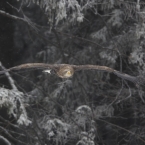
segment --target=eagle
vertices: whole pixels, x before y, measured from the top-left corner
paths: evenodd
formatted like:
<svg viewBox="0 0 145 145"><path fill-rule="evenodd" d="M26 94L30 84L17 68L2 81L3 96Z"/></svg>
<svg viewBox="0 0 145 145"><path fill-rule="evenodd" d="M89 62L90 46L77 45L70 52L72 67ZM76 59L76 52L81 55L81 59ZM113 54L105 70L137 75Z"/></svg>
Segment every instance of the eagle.
<svg viewBox="0 0 145 145"><path fill-rule="evenodd" d="M63 64L54 64L38 63L25 63L27 64L23 64L13 67L10 68L2 71L0 71L0 74L2 74L6 72L17 70L26 69L34 68L41 69L53 70L57 75L58 77L63 78L69 78L73 76L75 72L83 70L94 70L103 71L107 72L112 73L125 80L131 81L132 82L138 85L143 84L144 84L145 80L142 77L138 76L133 76L123 73L112 68L106 66L92 65L89 64L85 65L79 65Z"/></svg>

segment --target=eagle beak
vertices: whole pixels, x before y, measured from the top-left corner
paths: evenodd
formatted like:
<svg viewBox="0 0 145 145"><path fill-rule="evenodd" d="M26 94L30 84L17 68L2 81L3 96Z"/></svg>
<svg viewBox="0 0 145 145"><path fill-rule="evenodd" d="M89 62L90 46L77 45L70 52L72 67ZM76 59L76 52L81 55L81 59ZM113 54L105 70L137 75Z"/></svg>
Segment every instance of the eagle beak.
<svg viewBox="0 0 145 145"><path fill-rule="evenodd" d="M71 72L69 71L68 70L67 75L71 75Z"/></svg>

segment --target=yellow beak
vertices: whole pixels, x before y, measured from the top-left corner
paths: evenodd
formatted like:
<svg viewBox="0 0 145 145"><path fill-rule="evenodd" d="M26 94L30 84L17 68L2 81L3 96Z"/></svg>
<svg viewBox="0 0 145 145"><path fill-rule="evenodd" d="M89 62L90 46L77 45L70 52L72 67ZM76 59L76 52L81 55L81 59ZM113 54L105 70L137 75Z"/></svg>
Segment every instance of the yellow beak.
<svg viewBox="0 0 145 145"><path fill-rule="evenodd" d="M69 72L68 70L66 74L70 76L71 74L70 70Z"/></svg>

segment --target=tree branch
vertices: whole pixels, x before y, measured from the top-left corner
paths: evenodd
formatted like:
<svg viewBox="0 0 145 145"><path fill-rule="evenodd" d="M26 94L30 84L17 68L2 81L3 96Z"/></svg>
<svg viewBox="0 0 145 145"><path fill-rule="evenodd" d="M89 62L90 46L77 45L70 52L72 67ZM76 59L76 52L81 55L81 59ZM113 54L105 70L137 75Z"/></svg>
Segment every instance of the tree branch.
<svg viewBox="0 0 145 145"><path fill-rule="evenodd" d="M6 144L7 145L11 145L11 144L7 139L0 135L0 140L3 140Z"/></svg>
<svg viewBox="0 0 145 145"><path fill-rule="evenodd" d="M0 14L7 17L12 19L17 20L24 21L22 22L29 23L23 18L21 18L10 14L4 11L0 10Z"/></svg>
<svg viewBox="0 0 145 145"><path fill-rule="evenodd" d="M14 81L10 75L9 72L5 72L5 74L7 77L12 88L14 90L18 91L17 87L15 86ZM7 70L6 69L2 64L0 61L0 66L3 70Z"/></svg>
<svg viewBox="0 0 145 145"><path fill-rule="evenodd" d="M27 144L16 139L4 128L0 126L1 133L2 132L4 132L8 137L14 141L19 143L22 144L26 145Z"/></svg>

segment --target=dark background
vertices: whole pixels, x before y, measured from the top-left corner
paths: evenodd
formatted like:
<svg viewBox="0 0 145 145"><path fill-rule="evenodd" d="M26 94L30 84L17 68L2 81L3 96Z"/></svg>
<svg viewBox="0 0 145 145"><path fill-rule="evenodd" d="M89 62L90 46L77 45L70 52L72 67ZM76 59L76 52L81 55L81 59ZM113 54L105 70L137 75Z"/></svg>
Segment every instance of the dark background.
<svg viewBox="0 0 145 145"><path fill-rule="evenodd" d="M58 144L75 145L90 145L88 141L92 141L97 145L144 145L145 124L144 85L137 87L134 83L122 80L116 76L107 72L89 71L84 71L78 72L71 78L66 80L59 78L52 72L52 74L43 74L42 70L34 69L11 72L10 73L15 82L16 88L25 94L24 103L28 116L32 123L29 127L21 125L17 129L8 124L11 123L17 125L17 120L14 116L9 117L8 111L8 107L1 107L0 114L5 120L0 118L0 126L5 128L16 140L13 139L0 128L0 135L6 138L13 144L24 144L17 141L18 140L30 145L38 143L42 145L47 144L54 145ZM6 3L8 2L19 9L21 3L14 0L0 0L0 9L8 13L19 17L24 18L24 15L39 26L29 25L21 21L8 18L0 14L0 62L7 68L26 63L33 63L37 62L48 63L53 63L86 64L90 64L107 66L131 75L144 77L144 55L145 51L144 46L144 17L137 15L136 5L136 1L127 1L123 2L115 1L113 7L108 4L105 5L98 3L96 8L98 13L96 15L92 6L82 12L85 18L82 23L70 22L70 16L74 10L68 10L68 18L59 23L50 30L50 26L47 21L48 19L47 13L36 4L24 4L22 7L23 12L18 12ZM1 74L0 79L0 86L11 90L11 86L6 76ZM141 10L143 11L145 4L141 0ZM121 15L114 16L114 14L119 14L118 10L122 12ZM141 37L137 37L137 33L142 32ZM66 123L70 127L66 133ZM79 116L76 111L79 108L80 112ZM50 132L55 134L50 138ZM53 125L49 124L49 121L53 121ZM4 143L2 139L0 143L2 145L6 143ZM18 136L23 133L26 136ZM19 102L16 103L19 107ZM60 139L60 134L63 134Z"/></svg>

